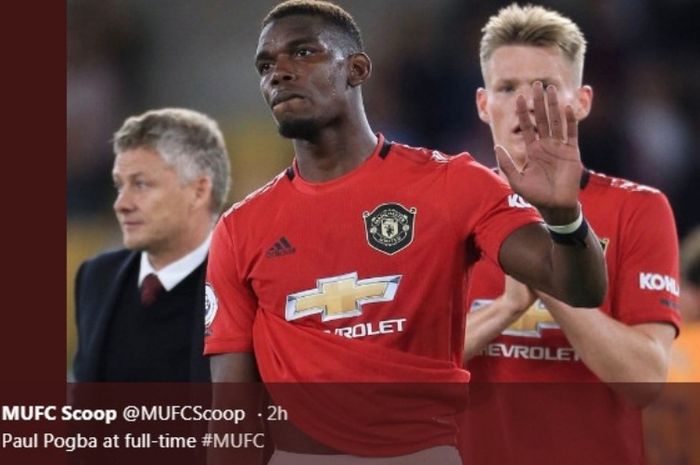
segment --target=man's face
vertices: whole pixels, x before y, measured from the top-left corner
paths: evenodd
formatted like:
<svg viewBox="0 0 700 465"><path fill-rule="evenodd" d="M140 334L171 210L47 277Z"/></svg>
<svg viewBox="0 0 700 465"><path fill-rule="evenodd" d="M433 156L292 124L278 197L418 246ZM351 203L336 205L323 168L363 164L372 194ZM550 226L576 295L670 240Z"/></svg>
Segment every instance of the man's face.
<svg viewBox="0 0 700 465"><path fill-rule="evenodd" d="M266 26L261 33L256 53L255 65L261 78L260 85L263 97L271 109L281 135L288 138L311 139L322 128L341 118L347 109L348 78L346 68L346 58L337 45L337 39L332 28L328 27L321 18L302 15L295 15L274 21Z"/></svg>
<svg viewBox="0 0 700 465"><path fill-rule="evenodd" d="M557 87L560 112L565 125L564 108L570 104L578 121L584 118L589 114L593 91L587 86L581 87L577 86L575 65L565 57L560 49L554 46L548 47L540 47L524 45L506 45L496 49L482 71L485 79L485 88L480 88L477 92L477 107L480 119L490 126L494 142L505 147L519 167L523 165L526 158L524 141L515 110L515 98L520 94L525 96L534 123L532 95L532 86L535 81L541 81L545 87L551 84Z"/></svg>
<svg viewBox="0 0 700 465"><path fill-rule="evenodd" d="M189 239L189 218L192 214L192 206L195 193L194 183L183 184L175 168L168 165L156 151L145 148L137 148L120 153L116 156L112 174L118 194L113 206L123 234L124 245L129 249L144 250L153 254L176 251Z"/></svg>

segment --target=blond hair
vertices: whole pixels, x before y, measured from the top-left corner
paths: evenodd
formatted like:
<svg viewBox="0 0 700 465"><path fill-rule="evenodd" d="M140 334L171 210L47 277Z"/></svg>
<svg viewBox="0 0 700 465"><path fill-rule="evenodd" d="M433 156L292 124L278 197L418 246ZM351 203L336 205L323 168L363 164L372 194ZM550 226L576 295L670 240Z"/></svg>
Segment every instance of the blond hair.
<svg viewBox="0 0 700 465"><path fill-rule="evenodd" d="M587 43L579 27L570 19L555 11L539 6L531 5L521 6L514 3L500 10L497 15L491 16L482 30L483 35L480 44L480 59L482 71L497 48L507 45L529 45L539 47L557 46L564 54L575 66L577 84L581 86L583 71L584 59Z"/></svg>

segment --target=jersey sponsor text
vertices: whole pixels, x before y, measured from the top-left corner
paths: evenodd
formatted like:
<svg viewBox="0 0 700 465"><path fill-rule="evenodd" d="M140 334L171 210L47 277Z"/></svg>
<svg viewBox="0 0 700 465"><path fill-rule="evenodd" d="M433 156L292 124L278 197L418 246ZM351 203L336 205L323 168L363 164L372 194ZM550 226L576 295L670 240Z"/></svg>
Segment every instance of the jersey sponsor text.
<svg viewBox="0 0 700 465"><path fill-rule="evenodd" d="M395 319L390 319L374 322L360 323L352 326L336 328L333 332L334 334L348 338L360 338L368 336L373 336L404 332L405 326L406 318L397 318ZM327 333L331 333L331 330L326 330Z"/></svg>
<svg viewBox="0 0 700 465"><path fill-rule="evenodd" d="M667 291L675 296L679 296L680 292L679 286L676 280L669 276L656 273L649 273L641 272L639 276L640 289L644 290L663 291Z"/></svg>
<svg viewBox="0 0 700 465"><path fill-rule="evenodd" d="M516 194L510 194L508 197L508 203L509 207L514 208L532 208L532 205L525 201L520 195Z"/></svg>
<svg viewBox="0 0 700 465"><path fill-rule="evenodd" d="M560 361L565 362L574 361L580 361L580 357L572 347L555 347L533 346L499 343L490 343L481 351L480 355L484 356L493 357L514 358L518 359L535 360Z"/></svg>

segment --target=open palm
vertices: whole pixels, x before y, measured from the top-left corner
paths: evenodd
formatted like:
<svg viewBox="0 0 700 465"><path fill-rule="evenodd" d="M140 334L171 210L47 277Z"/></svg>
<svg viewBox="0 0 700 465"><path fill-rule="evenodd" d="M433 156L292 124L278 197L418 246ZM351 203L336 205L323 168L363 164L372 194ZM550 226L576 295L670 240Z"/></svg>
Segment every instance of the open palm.
<svg viewBox="0 0 700 465"><path fill-rule="evenodd" d="M507 151L501 146L496 146L496 155L500 168L507 177L513 190L541 211L545 210L575 209L578 203L579 185L583 168L578 147L578 131L577 122L571 107L567 106L565 110L566 123L566 139L558 104L557 89L551 85L546 88L547 101L545 105L545 92L541 82L535 82L533 96L535 124L531 121L525 98L521 95L516 100L516 110L526 146L527 160L521 171L517 169Z"/></svg>

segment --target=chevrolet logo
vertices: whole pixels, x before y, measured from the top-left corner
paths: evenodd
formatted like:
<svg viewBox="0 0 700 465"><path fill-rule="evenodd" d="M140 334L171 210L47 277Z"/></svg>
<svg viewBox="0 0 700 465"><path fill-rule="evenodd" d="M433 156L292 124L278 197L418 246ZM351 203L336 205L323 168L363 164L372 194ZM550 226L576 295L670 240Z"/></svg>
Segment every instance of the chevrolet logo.
<svg viewBox="0 0 700 465"><path fill-rule="evenodd" d="M320 314L323 322L362 315L362 306L369 303L390 301L394 299L402 275L396 275L358 280L357 272L317 280L317 288L288 295L286 305L285 315L287 322L315 314Z"/></svg>
<svg viewBox="0 0 700 465"><path fill-rule="evenodd" d="M542 338L542 330L551 329L560 329L559 325L554 319L542 302L538 298L531 306L519 319L502 332L505 335L527 337L533 337Z"/></svg>
<svg viewBox="0 0 700 465"><path fill-rule="evenodd" d="M543 330L554 329L560 329L559 325L554 319L542 302L538 298L526 311L520 318L503 331L503 335L524 337L541 338ZM476 299L472 304L471 311L478 311L493 302L493 300L481 299Z"/></svg>

